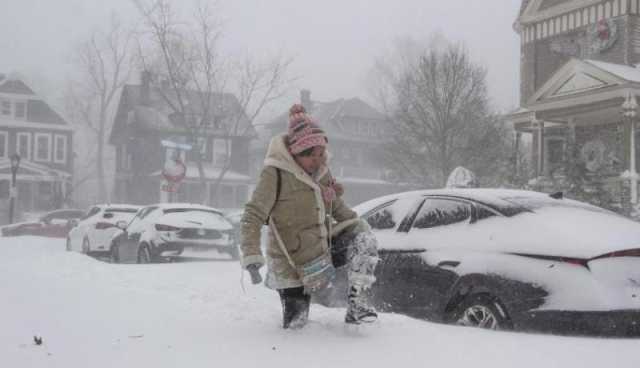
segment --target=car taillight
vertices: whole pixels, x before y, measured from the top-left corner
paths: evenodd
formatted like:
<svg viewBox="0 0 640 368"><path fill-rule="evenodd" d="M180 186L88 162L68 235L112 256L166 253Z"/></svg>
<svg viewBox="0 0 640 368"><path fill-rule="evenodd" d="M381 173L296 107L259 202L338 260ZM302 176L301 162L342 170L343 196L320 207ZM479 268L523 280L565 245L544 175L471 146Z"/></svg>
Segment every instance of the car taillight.
<svg viewBox="0 0 640 368"><path fill-rule="evenodd" d="M168 225L158 224L157 225L156 223L155 228L157 231L176 231L180 230L180 228Z"/></svg>
<svg viewBox="0 0 640 368"><path fill-rule="evenodd" d="M115 226L116 225L106 222L98 222L97 224L96 222L95 228L99 230L107 229Z"/></svg>

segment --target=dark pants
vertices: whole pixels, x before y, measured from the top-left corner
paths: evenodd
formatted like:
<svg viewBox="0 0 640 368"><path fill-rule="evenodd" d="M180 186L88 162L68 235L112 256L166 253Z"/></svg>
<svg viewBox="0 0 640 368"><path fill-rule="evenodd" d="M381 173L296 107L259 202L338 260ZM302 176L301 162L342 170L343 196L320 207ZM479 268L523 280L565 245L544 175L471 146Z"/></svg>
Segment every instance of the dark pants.
<svg viewBox="0 0 640 368"><path fill-rule="evenodd" d="M304 287L296 287L294 288L278 289L281 301L283 312L283 328L287 329L290 328L301 328L307 323L310 304L310 295L304 293Z"/></svg>

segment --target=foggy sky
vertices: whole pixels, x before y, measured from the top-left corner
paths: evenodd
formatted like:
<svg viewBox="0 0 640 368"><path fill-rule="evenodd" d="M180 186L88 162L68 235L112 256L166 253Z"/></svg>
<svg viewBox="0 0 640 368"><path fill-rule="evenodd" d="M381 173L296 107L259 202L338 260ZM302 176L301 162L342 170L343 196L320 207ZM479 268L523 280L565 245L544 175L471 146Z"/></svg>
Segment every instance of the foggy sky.
<svg viewBox="0 0 640 368"><path fill-rule="evenodd" d="M502 110L510 110L518 106L519 40L512 28L521 0L314 0L220 0L219 7L225 21L223 52L235 54L247 52L258 55L273 53L280 50L295 59L291 72L300 78L292 88L291 99L296 97L300 88L312 90L312 98L320 101L358 96L370 101L370 96L367 92L365 78L375 59L388 49L395 38L408 36L424 40L435 31L454 41L464 41L471 52L473 60L487 67L489 91L496 106ZM107 25L111 12L116 12L126 20L140 19L130 0L0 0L1 9L0 18L0 72L18 72L35 81L39 92L49 98L53 98L70 69L70 55L74 46L94 28ZM176 1L185 10L187 1Z"/></svg>

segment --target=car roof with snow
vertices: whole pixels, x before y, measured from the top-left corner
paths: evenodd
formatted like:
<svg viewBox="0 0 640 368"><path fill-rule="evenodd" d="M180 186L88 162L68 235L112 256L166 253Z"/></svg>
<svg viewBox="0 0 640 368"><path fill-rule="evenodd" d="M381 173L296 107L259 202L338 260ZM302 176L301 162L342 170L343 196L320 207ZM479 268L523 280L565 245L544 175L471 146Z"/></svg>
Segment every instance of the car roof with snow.
<svg viewBox="0 0 640 368"><path fill-rule="evenodd" d="M360 216L381 205L394 200L411 198L415 197L416 199L423 196L439 196L470 200L484 204L509 216L528 211L534 211L538 207L560 205L574 207L613 214L616 214L606 210L589 204L565 198L561 196L555 198L548 194L539 192L513 189L481 188L447 188L443 189L432 189L420 190L398 193L376 198L362 203L353 208Z"/></svg>
<svg viewBox="0 0 640 368"><path fill-rule="evenodd" d="M366 202L354 208L362 216L395 199L413 199L417 202L422 196L433 196L441 198L458 198L472 200L495 208L506 215L486 218L473 224L463 222L426 229L417 228L402 236L385 241L379 245L385 249L398 249L413 248L430 237L436 237L438 242L426 242L450 249L481 251L496 251L520 254L541 254L553 256L567 256L587 259L611 252L629 249L640 248L640 224L616 213L585 203L537 192L518 190L488 189L439 189L407 192L387 196Z"/></svg>

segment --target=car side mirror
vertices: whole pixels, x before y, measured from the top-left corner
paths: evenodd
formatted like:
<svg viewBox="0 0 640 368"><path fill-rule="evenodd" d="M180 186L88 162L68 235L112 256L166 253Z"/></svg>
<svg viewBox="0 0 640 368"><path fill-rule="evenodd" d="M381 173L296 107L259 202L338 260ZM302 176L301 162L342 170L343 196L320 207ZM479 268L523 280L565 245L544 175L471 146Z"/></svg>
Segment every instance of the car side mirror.
<svg viewBox="0 0 640 368"><path fill-rule="evenodd" d="M77 226L79 222L78 219L70 219L68 223L69 227L75 227Z"/></svg>
<svg viewBox="0 0 640 368"><path fill-rule="evenodd" d="M125 229L126 231L127 225L128 225L126 221L119 221L116 223L116 227L124 231Z"/></svg>
<svg viewBox="0 0 640 368"><path fill-rule="evenodd" d="M113 218L114 216L114 214L112 213L104 213L103 216L103 218L108 219Z"/></svg>

